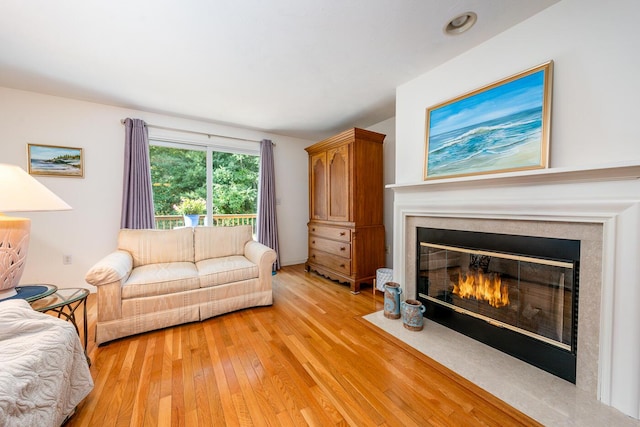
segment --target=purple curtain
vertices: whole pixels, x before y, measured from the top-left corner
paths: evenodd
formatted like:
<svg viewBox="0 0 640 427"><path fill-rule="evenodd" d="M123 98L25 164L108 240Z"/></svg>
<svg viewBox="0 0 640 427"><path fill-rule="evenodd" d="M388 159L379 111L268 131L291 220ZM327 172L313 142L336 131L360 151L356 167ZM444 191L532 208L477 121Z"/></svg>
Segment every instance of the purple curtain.
<svg viewBox="0 0 640 427"><path fill-rule="evenodd" d="M150 168L148 130L143 120L126 118L125 123L125 145L123 191L121 222L121 228L138 229L144 229L155 228L153 197Z"/></svg>
<svg viewBox="0 0 640 427"><path fill-rule="evenodd" d="M266 139L261 141L259 177L258 207L257 220L257 238L259 242L273 249L277 254L276 260L273 267L274 271L280 269L280 264L277 227L276 212L275 178L273 154L273 145L272 141Z"/></svg>

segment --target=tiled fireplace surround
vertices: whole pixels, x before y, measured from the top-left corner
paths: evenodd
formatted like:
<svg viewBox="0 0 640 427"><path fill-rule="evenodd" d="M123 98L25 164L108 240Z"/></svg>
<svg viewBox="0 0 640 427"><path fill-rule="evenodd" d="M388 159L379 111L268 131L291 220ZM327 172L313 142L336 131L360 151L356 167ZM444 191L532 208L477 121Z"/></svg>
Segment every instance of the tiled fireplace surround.
<svg viewBox="0 0 640 427"><path fill-rule="evenodd" d="M416 227L426 227L581 240L580 278L578 320L578 351L576 388L634 418L639 418L640 381L640 300L638 281L640 268L640 166L629 164L617 165L584 169L554 169L432 181L414 184L400 184L388 186L394 190L394 279L403 285L405 298L416 298Z"/></svg>

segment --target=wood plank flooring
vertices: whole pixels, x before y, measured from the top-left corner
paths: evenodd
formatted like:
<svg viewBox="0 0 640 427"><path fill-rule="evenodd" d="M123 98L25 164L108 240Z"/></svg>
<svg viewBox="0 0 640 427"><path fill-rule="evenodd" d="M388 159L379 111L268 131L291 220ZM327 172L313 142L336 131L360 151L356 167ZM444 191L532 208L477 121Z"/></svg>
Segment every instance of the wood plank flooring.
<svg viewBox="0 0 640 427"><path fill-rule="evenodd" d="M362 319L363 315L383 309L383 297L366 288L358 295L352 295L347 287L306 272L298 265L283 268L274 278L274 306L248 309L203 321L121 339L97 348L92 340L96 315L94 294L89 297L89 352L95 387L65 426L332 426L535 426L537 422Z"/></svg>

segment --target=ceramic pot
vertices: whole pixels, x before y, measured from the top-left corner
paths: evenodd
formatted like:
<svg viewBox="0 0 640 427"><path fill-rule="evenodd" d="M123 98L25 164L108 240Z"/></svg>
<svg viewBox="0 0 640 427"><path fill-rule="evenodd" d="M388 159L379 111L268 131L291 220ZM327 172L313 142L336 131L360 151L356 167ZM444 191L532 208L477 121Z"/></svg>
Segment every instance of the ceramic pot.
<svg viewBox="0 0 640 427"><path fill-rule="evenodd" d="M402 291L399 284L395 282L387 282L384 286L385 289L384 294L384 316L393 319L397 319L401 317L400 310L400 295Z"/></svg>
<svg viewBox="0 0 640 427"><path fill-rule="evenodd" d="M402 315L403 325L406 329L414 331L419 331L423 329L423 315L425 311L425 307L420 301L408 299L402 303L401 307L402 311Z"/></svg>
<svg viewBox="0 0 640 427"><path fill-rule="evenodd" d="M200 215L196 214L192 214L194 215L183 215L184 219L184 225L188 227L193 227L198 226L199 219Z"/></svg>

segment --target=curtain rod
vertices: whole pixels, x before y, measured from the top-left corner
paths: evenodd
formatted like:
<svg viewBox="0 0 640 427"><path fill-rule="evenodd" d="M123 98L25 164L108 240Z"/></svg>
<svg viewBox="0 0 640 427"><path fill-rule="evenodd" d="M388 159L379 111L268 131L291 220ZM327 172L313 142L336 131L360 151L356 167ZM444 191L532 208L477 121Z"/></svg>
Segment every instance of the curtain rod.
<svg viewBox="0 0 640 427"><path fill-rule="evenodd" d="M149 128L153 128L157 129L174 131L193 134L204 135L209 138L214 137L218 137L235 140L253 142L261 142L261 140L248 139L216 134L212 134L203 132L187 130L169 127L160 126L156 125L148 124L144 124ZM121 119L121 124L125 125L125 119ZM274 147L277 144L272 143Z"/></svg>

